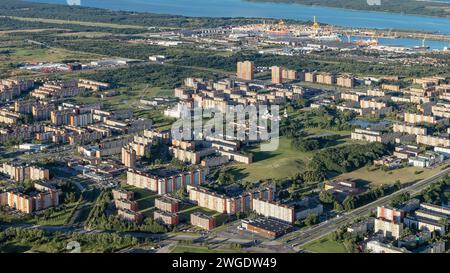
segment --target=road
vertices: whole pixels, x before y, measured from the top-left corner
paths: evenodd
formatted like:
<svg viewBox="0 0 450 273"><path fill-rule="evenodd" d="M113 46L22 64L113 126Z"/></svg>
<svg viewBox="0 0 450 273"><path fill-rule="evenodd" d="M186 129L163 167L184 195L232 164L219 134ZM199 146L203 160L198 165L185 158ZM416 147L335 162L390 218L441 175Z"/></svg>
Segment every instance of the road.
<svg viewBox="0 0 450 273"><path fill-rule="evenodd" d="M387 196L380 198L373 202L346 213L340 217L336 217L327 221L310 228L297 231L293 233L289 234L289 238L296 238L288 240L289 244L293 245L294 250L300 251L302 246L306 245L306 244L319 239L327 235L341 226L352 223L355 220L361 217L366 216L376 209L379 206L387 205L395 195L403 193L408 193L411 195L417 194L431 184L436 182L450 172L450 168L446 168L446 169L426 179L420 181L412 185L395 192Z"/></svg>

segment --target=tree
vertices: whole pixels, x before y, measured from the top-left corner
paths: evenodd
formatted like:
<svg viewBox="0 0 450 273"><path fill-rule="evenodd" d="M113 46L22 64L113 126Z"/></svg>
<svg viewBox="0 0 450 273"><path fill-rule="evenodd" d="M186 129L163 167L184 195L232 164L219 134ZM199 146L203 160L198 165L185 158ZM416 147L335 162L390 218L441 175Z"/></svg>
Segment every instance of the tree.
<svg viewBox="0 0 450 273"><path fill-rule="evenodd" d="M334 204L334 210L338 211L339 212L343 210L344 209L342 205L343 204L338 203L340 202L335 201Z"/></svg>
<svg viewBox="0 0 450 273"><path fill-rule="evenodd" d="M327 204L333 204L335 200L334 195L326 191L321 191L319 195L319 199L322 203Z"/></svg>
<svg viewBox="0 0 450 273"><path fill-rule="evenodd" d="M307 226L311 226L316 224L317 222L318 224L318 215L316 214L310 214L305 218L304 223Z"/></svg>
<svg viewBox="0 0 450 273"><path fill-rule="evenodd" d="M402 238L407 236L412 235L412 231L407 227L405 227L402 232L400 237Z"/></svg>
<svg viewBox="0 0 450 273"><path fill-rule="evenodd" d="M398 194L391 200L390 205L394 207L399 205L409 200L410 198L410 194L408 193L400 193L402 194Z"/></svg>
<svg viewBox="0 0 450 273"><path fill-rule="evenodd" d="M343 206L346 211L348 211L355 208L355 200L353 196L352 195L348 195L344 200L343 202Z"/></svg>
<svg viewBox="0 0 450 273"><path fill-rule="evenodd" d="M225 185L232 184L235 182L235 178L234 177L229 171L230 170L221 170L218 176L217 181L219 185Z"/></svg>
<svg viewBox="0 0 450 273"><path fill-rule="evenodd" d="M181 188L175 192L175 196L179 198L180 199L184 198L184 197L187 192L185 187L183 187Z"/></svg>
<svg viewBox="0 0 450 273"><path fill-rule="evenodd" d="M442 218L437 222L440 224L444 226L445 227L449 226L448 225L448 219Z"/></svg>

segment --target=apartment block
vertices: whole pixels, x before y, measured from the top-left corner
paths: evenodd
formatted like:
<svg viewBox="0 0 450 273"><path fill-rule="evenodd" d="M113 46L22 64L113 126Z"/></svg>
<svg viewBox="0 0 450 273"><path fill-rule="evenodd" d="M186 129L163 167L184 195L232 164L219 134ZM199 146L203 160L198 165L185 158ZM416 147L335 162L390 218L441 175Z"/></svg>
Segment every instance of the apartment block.
<svg viewBox="0 0 450 273"><path fill-rule="evenodd" d="M305 75L305 82L309 82L313 83L317 81L316 80L317 72L306 72Z"/></svg>
<svg viewBox="0 0 450 273"><path fill-rule="evenodd" d="M275 84L281 84L283 81L283 68L279 66L272 66L271 69L272 79L272 83Z"/></svg>
<svg viewBox="0 0 450 273"><path fill-rule="evenodd" d="M291 80L296 80L298 77L298 72L295 70L283 69L282 72L282 79Z"/></svg>
<svg viewBox="0 0 450 273"><path fill-rule="evenodd" d="M289 206L281 204L277 202L261 200L256 198L252 200L253 204L252 207L255 212L264 216L274 218L290 223L295 223L295 210L293 206Z"/></svg>
<svg viewBox="0 0 450 273"><path fill-rule="evenodd" d="M216 219L212 216L207 215L199 212L195 212L190 215L190 219L191 225L196 226L209 231L216 227Z"/></svg>
<svg viewBox="0 0 450 273"><path fill-rule="evenodd" d="M446 147L450 147L450 137L447 135L438 136L428 135L417 135L417 136L416 140L418 144L422 144L432 146Z"/></svg>
<svg viewBox="0 0 450 273"><path fill-rule="evenodd" d="M347 88L353 88L355 85L355 78L352 76L338 76L336 80L336 84L339 86Z"/></svg>
<svg viewBox="0 0 450 273"><path fill-rule="evenodd" d="M444 235L447 229L446 225L442 222L450 220L450 209L446 207L437 206L432 204L421 203L419 209L415 211L413 215L408 215L404 221L406 226L415 229L428 232L438 232L441 236Z"/></svg>
<svg viewBox="0 0 450 273"><path fill-rule="evenodd" d="M385 143L389 141L388 139L382 132L378 131L374 131L366 129L355 129L351 134L351 139L356 140L372 142L376 142Z"/></svg>
<svg viewBox="0 0 450 273"><path fill-rule="evenodd" d="M113 199L123 199L130 200L134 198L134 192L125 190L123 189L112 189Z"/></svg>
<svg viewBox="0 0 450 273"><path fill-rule="evenodd" d="M327 73L318 73L316 76L316 83L322 84L333 85L335 83L336 79L336 78L333 74Z"/></svg>
<svg viewBox="0 0 450 273"><path fill-rule="evenodd" d="M72 114L72 110L70 109L65 109L61 110L55 110L51 111L50 116L52 124L58 126L62 125L66 125L70 124Z"/></svg>
<svg viewBox="0 0 450 273"><path fill-rule="evenodd" d="M378 109L382 109L387 107L387 104L384 102L373 100L366 100L362 99L361 101L360 99L360 107L363 108L369 108Z"/></svg>
<svg viewBox="0 0 450 273"><path fill-rule="evenodd" d="M247 211L252 210L253 206L253 199L258 198L264 200L272 201L274 197L274 189L270 187L263 188L250 191L244 192L239 195L235 196L228 196L221 194L216 193L209 190L205 188L199 187L188 186L187 191L189 195L189 199L194 202L201 206L221 213L228 214L234 214L237 212L243 212Z"/></svg>
<svg viewBox="0 0 450 273"><path fill-rule="evenodd" d="M143 218L143 216L141 213L129 210L124 210L120 209L121 210L118 210L118 217L126 221L139 223L142 222Z"/></svg>
<svg viewBox="0 0 450 273"><path fill-rule="evenodd" d="M137 211L138 209L138 205L136 201L132 201L125 199L116 199L115 198L114 203L116 207L116 208L120 210L120 209L124 210Z"/></svg>
<svg viewBox="0 0 450 273"><path fill-rule="evenodd" d="M107 89L111 86L107 83L100 82L86 79L79 79L78 82L78 87L80 87L88 89L95 91L99 91Z"/></svg>
<svg viewBox="0 0 450 273"><path fill-rule="evenodd" d="M6 128L0 128L0 143L3 143L9 140L14 139L32 140L34 138L35 134L40 132L43 130L44 126L41 124L34 124L30 125L27 125L13 126Z"/></svg>
<svg viewBox="0 0 450 273"><path fill-rule="evenodd" d="M21 192L16 191L12 191L6 192L7 203L4 204L10 207L10 208L15 209L24 213L30 213L59 205L59 192L52 187L48 186L44 184L34 183L34 188L32 192L26 194Z"/></svg>
<svg viewBox="0 0 450 273"><path fill-rule="evenodd" d="M131 147L127 145L127 146L122 147L121 154L121 161L126 167L131 168L135 168L136 166L136 159L137 161L136 151Z"/></svg>
<svg viewBox="0 0 450 273"><path fill-rule="evenodd" d="M396 85L388 84L382 84L381 89L384 90L397 92L400 91L400 86Z"/></svg>
<svg viewBox="0 0 450 273"><path fill-rule="evenodd" d="M55 110L55 108L54 104L46 104L40 103L32 106L32 115L34 120L37 121L47 120L51 118L51 112Z"/></svg>
<svg viewBox="0 0 450 273"><path fill-rule="evenodd" d="M0 123L6 124L9 125L14 125L19 123L21 115L18 113L13 112L5 109L0 109Z"/></svg>
<svg viewBox="0 0 450 273"><path fill-rule="evenodd" d="M155 192L158 192L158 194L164 194L177 191L181 188L191 185L195 186L203 184L205 182L205 178L207 171L206 169L199 169L195 171L189 172L172 173L165 175L154 175L132 169L127 170L127 184L140 188L148 189Z"/></svg>
<svg viewBox="0 0 450 273"><path fill-rule="evenodd" d="M450 118L450 104L448 103L437 103L437 104L432 106L432 112L434 116L445 118Z"/></svg>
<svg viewBox="0 0 450 273"><path fill-rule="evenodd" d="M420 127L404 124L395 123L393 126L393 130L394 132L405 133L415 135L427 135L427 129L424 127Z"/></svg>
<svg viewBox="0 0 450 273"><path fill-rule="evenodd" d="M76 127L83 127L93 123L93 118L92 113L73 114L73 112L70 116L70 125Z"/></svg>
<svg viewBox="0 0 450 273"><path fill-rule="evenodd" d="M420 114L410 113L404 113L404 120L405 122L413 124L422 123L436 124L437 122L436 118L433 116L424 115Z"/></svg>
<svg viewBox="0 0 450 273"><path fill-rule="evenodd" d="M377 218L382 219L393 222L398 223L402 222L405 216L405 212L401 210L400 210L390 207L380 206L382 207L377 207Z"/></svg>
<svg viewBox="0 0 450 273"><path fill-rule="evenodd" d="M31 181L42 180L49 180L50 178L49 170L35 166L26 165L22 164L8 163L4 163L0 171L8 176L12 179L18 182L22 182L27 179L30 179Z"/></svg>
<svg viewBox="0 0 450 273"><path fill-rule="evenodd" d="M368 90L367 91L367 96L378 97L382 97L386 96L386 92L381 90L374 90L370 89Z"/></svg>
<svg viewBox="0 0 450 273"><path fill-rule="evenodd" d="M31 114L32 112L32 106L36 104L37 102L33 100L19 100L14 102L14 111L18 113L25 114Z"/></svg>
<svg viewBox="0 0 450 273"><path fill-rule="evenodd" d="M359 102L361 95L356 93L343 92L340 94L340 98L344 100L355 101L355 102Z"/></svg>
<svg viewBox="0 0 450 273"><path fill-rule="evenodd" d="M155 207L160 210L163 211L174 213L178 212L179 211L179 207L180 201L177 199L167 196L161 196L163 197L156 198L155 201Z"/></svg>
<svg viewBox="0 0 450 273"><path fill-rule="evenodd" d="M37 89L33 90L30 94L31 96L39 99L56 98L60 98L76 96L84 94L87 90L83 87L78 87L78 80L72 80L68 81L51 81L45 83Z"/></svg>
<svg viewBox="0 0 450 273"><path fill-rule="evenodd" d="M403 230L403 223L399 223L382 219L375 219L375 228L374 230L376 233L379 232L385 237L398 239L401 235Z"/></svg>
<svg viewBox="0 0 450 273"><path fill-rule="evenodd" d="M250 81L254 79L254 69L255 71L254 63L251 61L245 61L243 62L238 62L237 65L237 77L238 79Z"/></svg>
<svg viewBox="0 0 450 273"><path fill-rule="evenodd" d="M179 218L178 214L165 211L161 211L157 210L154 213L154 220L163 224L168 225L175 225L179 224Z"/></svg>
<svg viewBox="0 0 450 273"><path fill-rule="evenodd" d="M31 89L34 85L34 81L30 80L24 80L8 79L4 79L0 81L0 101L12 100L13 99L17 97L24 91Z"/></svg>

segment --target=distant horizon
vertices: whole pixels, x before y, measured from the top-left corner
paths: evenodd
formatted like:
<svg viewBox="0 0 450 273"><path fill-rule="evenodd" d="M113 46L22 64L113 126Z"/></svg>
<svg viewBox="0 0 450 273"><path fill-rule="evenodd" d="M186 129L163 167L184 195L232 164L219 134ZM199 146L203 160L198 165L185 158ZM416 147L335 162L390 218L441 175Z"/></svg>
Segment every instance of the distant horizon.
<svg viewBox="0 0 450 273"><path fill-rule="evenodd" d="M85 7L101 8L124 11L146 12L194 17L234 17L257 18L291 19L295 20L308 21L312 20L313 16L317 16L319 22L339 26L378 29L414 30L450 34L450 18L437 17L422 15L409 15L394 13L373 11L355 10L322 6L310 6L298 4L250 2L243 0L193 0L189 1L171 0L153 0L149 2L140 0L111 0L113 1L82 0L81 5ZM30 2L56 4L67 4L66 0L26 0Z"/></svg>

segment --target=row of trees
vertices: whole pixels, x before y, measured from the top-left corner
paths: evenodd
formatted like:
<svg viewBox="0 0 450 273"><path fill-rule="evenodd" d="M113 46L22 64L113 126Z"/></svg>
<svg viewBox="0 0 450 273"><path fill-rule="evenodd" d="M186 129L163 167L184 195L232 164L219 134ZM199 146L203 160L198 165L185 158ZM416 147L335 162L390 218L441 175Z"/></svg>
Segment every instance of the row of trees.
<svg viewBox="0 0 450 273"><path fill-rule="evenodd" d="M106 233L62 233L58 232L52 233L48 233L42 230L38 229L21 228L17 227L12 227L0 232L0 252L22 251L22 248L10 248L6 250L1 247L9 244L25 246L23 250L28 249L47 252L70 252L73 248L68 247L70 242L76 241L79 244L81 252L112 252L127 247L139 244L140 242L137 238L126 235L122 236L115 233L114 234Z"/></svg>

